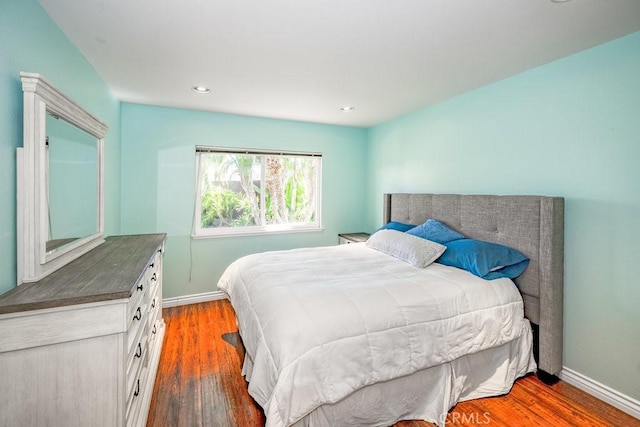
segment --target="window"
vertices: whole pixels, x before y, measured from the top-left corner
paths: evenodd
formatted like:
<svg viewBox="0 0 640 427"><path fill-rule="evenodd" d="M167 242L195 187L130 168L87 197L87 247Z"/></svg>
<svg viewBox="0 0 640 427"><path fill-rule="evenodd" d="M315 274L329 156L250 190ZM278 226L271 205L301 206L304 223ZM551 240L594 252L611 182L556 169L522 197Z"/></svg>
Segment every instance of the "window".
<svg viewBox="0 0 640 427"><path fill-rule="evenodd" d="M320 230L320 211L321 153L294 153L231 149L208 147L196 147L197 173L197 191L195 215L195 236L210 236L236 234L250 234L307 230Z"/></svg>

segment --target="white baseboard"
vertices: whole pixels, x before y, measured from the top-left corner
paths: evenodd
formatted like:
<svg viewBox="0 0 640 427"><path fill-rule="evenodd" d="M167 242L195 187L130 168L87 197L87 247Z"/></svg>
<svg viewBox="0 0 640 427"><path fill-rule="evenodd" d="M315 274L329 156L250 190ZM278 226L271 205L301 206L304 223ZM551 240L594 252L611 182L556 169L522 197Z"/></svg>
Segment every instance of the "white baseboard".
<svg viewBox="0 0 640 427"><path fill-rule="evenodd" d="M570 384L627 413L636 418L640 419L640 401L636 400L588 377L564 366L559 375L560 378Z"/></svg>
<svg viewBox="0 0 640 427"><path fill-rule="evenodd" d="M227 298L225 294L221 291L213 291L204 293L183 296L167 298L163 299L163 307L173 307L182 305L199 303L223 299Z"/></svg>

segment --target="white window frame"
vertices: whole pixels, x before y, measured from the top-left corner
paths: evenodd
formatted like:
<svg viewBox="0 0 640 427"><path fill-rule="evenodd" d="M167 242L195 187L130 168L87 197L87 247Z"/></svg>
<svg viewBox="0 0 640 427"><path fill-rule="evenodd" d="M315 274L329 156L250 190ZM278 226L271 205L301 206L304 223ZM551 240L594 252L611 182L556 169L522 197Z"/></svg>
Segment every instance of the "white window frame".
<svg viewBox="0 0 640 427"><path fill-rule="evenodd" d="M237 148L204 146L195 146L196 174L195 197L192 238L196 239L238 236L294 233L323 231L321 209L322 193L322 153L300 152ZM316 223L302 224L275 224L252 226L228 227L203 228L201 220L202 207L201 202L201 162L200 157L202 153L247 154L266 156L284 156L313 157L319 159L319 166L316 172ZM262 192L261 206L264 206L264 192Z"/></svg>

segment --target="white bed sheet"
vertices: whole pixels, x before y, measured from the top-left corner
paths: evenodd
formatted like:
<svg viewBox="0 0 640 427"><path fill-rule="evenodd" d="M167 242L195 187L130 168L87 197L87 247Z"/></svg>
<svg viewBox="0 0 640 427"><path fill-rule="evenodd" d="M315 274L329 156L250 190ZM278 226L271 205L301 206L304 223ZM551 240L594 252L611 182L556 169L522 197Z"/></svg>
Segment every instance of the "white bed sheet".
<svg viewBox="0 0 640 427"><path fill-rule="evenodd" d="M264 409L268 426L287 426L306 419L319 407L338 403L359 390L442 365L451 367L450 361L463 360L463 356L521 341L522 336L530 336L529 324L524 318L521 296L510 279L486 281L461 270L436 264L423 269L417 268L361 244L271 252L244 257L230 265L217 285L228 294L234 307L249 360L245 370L249 384L249 392ZM445 407L459 399L446 397ZM522 360L530 361L530 346Z"/></svg>

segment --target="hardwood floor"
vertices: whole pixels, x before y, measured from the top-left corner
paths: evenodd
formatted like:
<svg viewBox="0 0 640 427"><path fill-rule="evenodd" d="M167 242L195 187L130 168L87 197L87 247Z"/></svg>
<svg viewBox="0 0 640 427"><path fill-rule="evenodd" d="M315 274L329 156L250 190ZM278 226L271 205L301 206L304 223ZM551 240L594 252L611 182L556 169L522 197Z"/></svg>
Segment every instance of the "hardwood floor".
<svg viewBox="0 0 640 427"><path fill-rule="evenodd" d="M241 375L240 357L233 343L237 329L233 309L227 300L167 308L163 313L167 325L162 353L151 404L147 427L182 426L225 427L251 427L264 425L264 416L260 408L248 394L246 383ZM534 376L528 376L517 381L511 392L505 396L459 403L448 415L447 427L488 425L492 427L535 426L585 426L640 427L640 421L562 381L550 387L543 384ZM422 421L405 421L397 423L394 427L433 427L433 424Z"/></svg>

